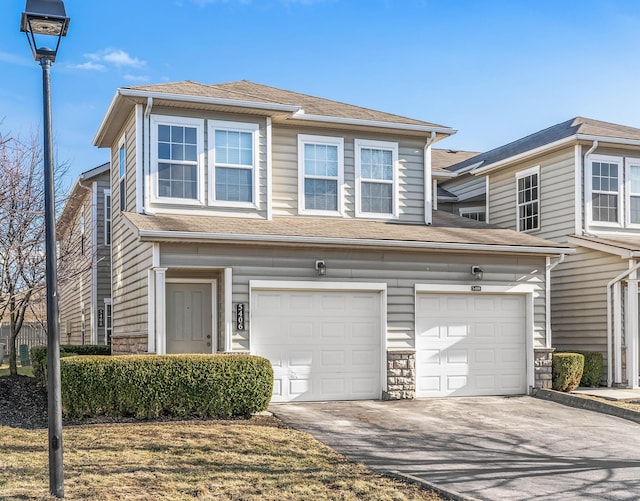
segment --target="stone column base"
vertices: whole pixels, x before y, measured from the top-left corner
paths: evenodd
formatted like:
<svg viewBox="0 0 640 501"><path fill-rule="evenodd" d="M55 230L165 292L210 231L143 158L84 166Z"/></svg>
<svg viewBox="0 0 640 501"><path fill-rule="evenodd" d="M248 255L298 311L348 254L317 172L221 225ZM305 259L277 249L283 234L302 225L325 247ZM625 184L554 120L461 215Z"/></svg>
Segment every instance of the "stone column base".
<svg viewBox="0 0 640 501"><path fill-rule="evenodd" d="M383 400L415 399L415 392L416 376L415 363L416 357L415 350L395 350L393 351L387 351L387 391L383 392Z"/></svg>
<svg viewBox="0 0 640 501"><path fill-rule="evenodd" d="M551 389L552 385L552 355L556 348L534 348L534 388Z"/></svg>

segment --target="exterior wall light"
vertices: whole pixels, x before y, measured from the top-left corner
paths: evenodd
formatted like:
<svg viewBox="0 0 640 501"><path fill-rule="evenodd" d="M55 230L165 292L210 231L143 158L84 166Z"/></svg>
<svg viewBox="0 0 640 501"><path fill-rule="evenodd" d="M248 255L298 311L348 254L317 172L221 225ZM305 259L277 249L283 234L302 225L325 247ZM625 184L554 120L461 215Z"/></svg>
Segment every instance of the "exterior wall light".
<svg viewBox="0 0 640 501"><path fill-rule="evenodd" d="M480 267L476 265L471 267L471 273L477 281L478 280L482 280L483 276L483 271Z"/></svg>
<svg viewBox="0 0 640 501"><path fill-rule="evenodd" d="M315 269L317 273L318 276L325 276L326 274L326 264L324 260L317 260L315 263Z"/></svg>

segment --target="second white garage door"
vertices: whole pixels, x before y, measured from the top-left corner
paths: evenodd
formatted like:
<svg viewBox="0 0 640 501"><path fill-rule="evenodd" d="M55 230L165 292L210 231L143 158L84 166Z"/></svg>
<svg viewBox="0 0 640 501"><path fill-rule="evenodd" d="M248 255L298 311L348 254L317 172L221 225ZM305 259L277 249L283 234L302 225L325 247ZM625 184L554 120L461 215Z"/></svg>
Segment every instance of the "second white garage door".
<svg viewBox="0 0 640 501"><path fill-rule="evenodd" d="M416 393L418 397L497 395L522 394L526 392L526 317L525 296L510 294L481 295L424 293L416 295L416 368L417 376Z"/></svg>
<svg viewBox="0 0 640 501"><path fill-rule="evenodd" d="M265 357L271 361L274 371L274 383L273 402L372 399L381 398L381 296L379 292L328 291L254 290L251 295L251 353Z"/></svg>

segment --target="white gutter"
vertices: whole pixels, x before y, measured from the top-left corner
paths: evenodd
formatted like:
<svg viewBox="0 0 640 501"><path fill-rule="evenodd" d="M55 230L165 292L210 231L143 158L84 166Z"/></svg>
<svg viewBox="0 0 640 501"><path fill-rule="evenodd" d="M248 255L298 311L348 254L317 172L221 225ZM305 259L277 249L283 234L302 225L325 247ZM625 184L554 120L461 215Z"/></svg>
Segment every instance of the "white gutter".
<svg viewBox="0 0 640 501"><path fill-rule="evenodd" d="M611 347L613 338L612 321L612 314L611 299L612 295L611 288L626 277L640 268L640 262L623 272L611 280L607 285L607 365L608 363L607 372L607 386L611 388L613 375L612 358L612 349ZM621 367L616 367L616 369L621 371Z"/></svg>
<svg viewBox="0 0 640 501"><path fill-rule="evenodd" d="M451 135L455 134L457 130L453 128L430 125L407 124L403 123L361 119L338 117L306 114L300 109L293 114L292 118L298 120L341 124L345 125L366 126L380 128L398 129L410 131L439 133Z"/></svg>
<svg viewBox="0 0 640 501"><path fill-rule="evenodd" d="M218 240L223 242L236 241L270 243L316 244L339 245L368 246L403 248L431 249L442 250L454 250L484 252L505 252L523 254L559 255L576 252L572 249L560 247L539 247L484 244L469 244L445 242L392 240L365 239L330 237L314 237L282 235L230 234L199 232L146 230L138 230L138 234L141 239L156 240L192 240L211 242ZM129 221L130 227L135 228L134 224Z"/></svg>
<svg viewBox="0 0 640 501"><path fill-rule="evenodd" d="M141 132L142 136L140 140L144 146L139 148L144 151L142 163L143 163L143 171L144 201L142 209L143 214L154 215L154 212L150 210L151 177L150 170L150 157L151 153L150 136L150 117L153 107L153 97L149 96L145 107L144 114L143 127Z"/></svg>
<svg viewBox="0 0 640 501"><path fill-rule="evenodd" d="M559 257L553 264L548 256L546 260L545 283L545 292L546 328L546 348L551 348L552 343L551 316L551 271L565 260L566 254L562 253Z"/></svg>
<svg viewBox="0 0 640 501"><path fill-rule="evenodd" d="M433 202L434 196L437 200L437 193L434 193L431 185L432 173L432 169L431 146L436 138L436 132L432 131L430 137L426 142L424 148L424 155L423 159L424 165L424 221L426 225L432 225L432 220Z"/></svg>
<svg viewBox="0 0 640 501"><path fill-rule="evenodd" d="M266 220L272 220L273 202L273 188L272 184L273 173L272 150L272 124L271 117L266 117L266 199Z"/></svg>
<svg viewBox="0 0 640 501"><path fill-rule="evenodd" d="M584 221L581 229L581 233L586 233L586 228L592 220L592 204L591 199L587 201L585 196L584 205ZM588 165L589 157L597 148L599 144L598 140L594 140L592 145L587 151L584 156L584 164ZM585 194L591 192L591 185L592 181L590 177L585 180ZM581 174L582 176L584 173L584 169L583 167Z"/></svg>

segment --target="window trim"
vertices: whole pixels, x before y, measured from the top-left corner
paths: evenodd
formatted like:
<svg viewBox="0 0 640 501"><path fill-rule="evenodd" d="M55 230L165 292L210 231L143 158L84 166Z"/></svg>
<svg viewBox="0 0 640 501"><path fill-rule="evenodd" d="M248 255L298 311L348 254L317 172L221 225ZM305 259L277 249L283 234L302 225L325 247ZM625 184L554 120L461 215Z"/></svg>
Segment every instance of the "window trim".
<svg viewBox="0 0 640 501"><path fill-rule="evenodd" d="M399 158L399 147L397 142L382 141L365 139L354 139L355 175L355 211L356 217L379 219L397 219L399 216L399 188L398 184ZM382 180L373 180L374 182L378 181L384 184L392 184L392 194L393 198L392 207L392 213L385 213L365 212L361 210L361 184L363 181L361 174L361 149L368 148L392 151L392 158L393 178L390 182Z"/></svg>
<svg viewBox="0 0 640 501"><path fill-rule="evenodd" d="M526 233L541 230L541 186L540 165L522 170L515 173L515 191L516 213L516 231ZM519 192L518 181L523 178L532 176L537 174L537 226L529 229L522 229L521 226L522 221L520 217L520 212L519 210L521 206L533 203L533 201L522 204L519 203Z"/></svg>
<svg viewBox="0 0 640 501"><path fill-rule="evenodd" d="M258 188L259 154L259 136L260 124L256 123L215 120L208 120L207 128L208 140L208 176L209 180L208 193L209 206L243 208L259 209L258 197L259 193ZM215 136L215 130L246 132L252 133L252 165L251 169L252 189L252 202L236 201L217 200L215 196L216 188L216 180L215 171L216 167ZM222 167L250 169L248 166L235 166L228 164L223 164Z"/></svg>
<svg viewBox="0 0 640 501"><path fill-rule="evenodd" d="M625 196L623 177L625 173L625 167L624 158L620 156L610 155L597 155L589 155L586 162L587 166L587 172L585 178L585 210L586 220L589 226L620 228L623 227L625 216L623 212L623 207L622 203ZM598 162L615 163L619 166L618 183L618 202L617 206L618 214L618 222L593 221L593 209L592 202L593 198L592 179L593 170L592 167L593 162Z"/></svg>
<svg viewBox="0 0 640 501"><path fill-rule="evenodd" d="M464 214L477 213L484 213L485 219L482 221L478 219L468 218L469 219L480 222L486 222L486 207L484 206L470 206L466 207L458 207L458 215L461 217L465 217Z"/></svg>
<svg viewBox="0 0 640 501"><path fill-rule="evenodd" d="M341 217L345 215L344 192L344 137L298 134L298 213L303 215L337 216ZM304 191L306 177L304 159L304 146L307 144L337 146L338 158L338 171L337 176L315 176L309 177L315 179L324 179L331 180L335 179L337 184L337 210L328 210L306 209L305 190Z"/></svg>
<svg viewBox="0 0 640 501"><path fill-rule="evenodd" d="M151 148L150 157L151 163L150 167L151 185L151 203L173 205L180 205L203 206L205 203L205 192L204 185L205 181L204 172L204 120L195 118L160 115L150 115L150 144ZM197 199L184 198L162 197L159 195L158 154L158 125L177 126L183 126L196 128L197 140L197 158L196 162L198 187L197 188Z"/></svg>
<svg viewBox="0 0 640 501"><path fill-rule="evenodd" d="M634 157L624 157L624 175L625 211L625 227L632 228L640 228L640 223L631 223L631 197L636 196L640 198L640 192L634 194L631 190L631 166L640 166L640 158Z"/></svg>
<svg viewBox="0 0 640 501"><path fill-rule="evenodd" d="M112 231L113 215L112 210L111 189L103 189L104 207L104 243L107 247L111 245ZM107 218L107 207L109 210L109 218ZM108 227L110 231L107 230ZM106 201L109 200L109 203ZM109 238L106 237L109 236Z"/></svg>
<svg viewBox="0 0 640 501"><path fill-rule="evenodd" d="M119 201L119 208L121 212L126 211L126 160L127 156L126 151L126 134L123 134L118 143L118 166L119 170L118 175Z"/></svg>

